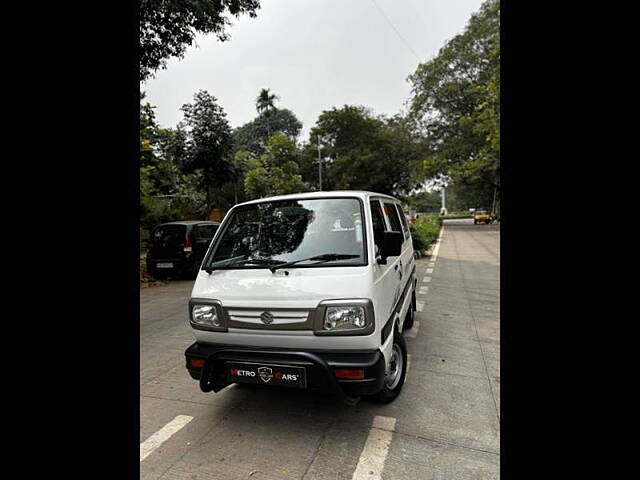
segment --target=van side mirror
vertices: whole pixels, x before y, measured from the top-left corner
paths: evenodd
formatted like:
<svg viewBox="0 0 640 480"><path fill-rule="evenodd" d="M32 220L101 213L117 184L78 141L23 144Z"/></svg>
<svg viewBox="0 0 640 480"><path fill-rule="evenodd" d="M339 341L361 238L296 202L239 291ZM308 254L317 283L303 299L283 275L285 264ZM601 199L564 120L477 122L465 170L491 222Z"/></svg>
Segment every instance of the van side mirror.
<svg viewBox="0 0 640 480"><path fill-rule="evenodd" d="M394 256L398 256L401 254L402 246L404 240L403 233L398 231L385 231L383 238L383 243L382 247L378 261L379 264L386 264L387 257Z"/></svg>

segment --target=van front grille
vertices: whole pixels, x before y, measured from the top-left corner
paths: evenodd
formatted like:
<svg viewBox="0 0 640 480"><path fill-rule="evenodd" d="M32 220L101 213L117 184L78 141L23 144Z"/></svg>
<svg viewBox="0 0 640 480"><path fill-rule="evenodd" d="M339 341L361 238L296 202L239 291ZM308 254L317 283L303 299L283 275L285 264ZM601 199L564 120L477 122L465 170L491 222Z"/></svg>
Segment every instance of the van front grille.
<svg viewBox="0 0 640 480"><path fill-rule="evenodd" d="M231 328L260 329L289 330L312 330L312 323L313 317L311 314L314 309L284 309L225 307L224 311L227 318L227 325Z"/></svg>

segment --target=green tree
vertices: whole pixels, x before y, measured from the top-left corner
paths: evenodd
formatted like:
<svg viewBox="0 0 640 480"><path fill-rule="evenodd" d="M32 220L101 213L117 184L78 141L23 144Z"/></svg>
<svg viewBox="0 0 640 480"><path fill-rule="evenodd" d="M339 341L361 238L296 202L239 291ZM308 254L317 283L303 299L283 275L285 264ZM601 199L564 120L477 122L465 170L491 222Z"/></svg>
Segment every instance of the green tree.
<svg viewBox="0 0 640 480"><path fill-rule="evenodd" d="M156 121L153 106L146 102L140 106L140 221L142 228L149 229L162 222L176 220L202 218L206 211L204 197L201 186L202 180L202 170L196 170L191 173L184 173L183 168L186 146L186 132L180 124L175 130L161 128ZM142 93L141 101L146 97Z"/></svg>
<svg viewBox="0 0 640 480"><path fill-rule="evenodd" d="M205 190L208 208L212 208L214 201L214 188L234 182L236 174L231 154L232 150L232 144L231 129L226 118L226 114L214 96L203 90L195 94L193 103L182 105L187 131L187 136L184 173L193 173L199 170L203 173L201 187Z"/></svg>
<svg viewBox="0 0 640 480"><path fill-rule="evenodd" d="M410 117L416 130L428 139L431 152L420 165L418 172L425 178L449 177L453 183L464 186L465 191L476 189L483 192L473 196L484 197L499 193L500 183L499 81L500 53L499 43L500 5L498 0L488 0L470 20L464 32L449 40L435 58L419 66L409 78L412 88L410 103Z"/></svg>
<svg viewBox="0 0 640 480"><path fill-rule="evenodd" d="M257 98L256 99L256 109L259 115L264 115L267 124L267 128L268 136L271 137L271 132L269 124L269 119L273 111L276 110L275 103L280 98L275 94L270 92L270 89L266 88L261 89Z"/></svg>
<svg viewBox="0 0 640 480"><path fill-rule="evenodd" d="M214 33L221 42L229 39L229 35L225 30L230 23L229 16L239 17L244 14L248 15L253 18L257 16L256 12L260 7L260 0L140 0L140 81L146 81L156 70L166 67L166 61L171 57L183 57L187 47L192 45L197 33L207 34Z"/></svg>
<svg viewBox="0 0 640 480"><path fill-rule="evenodd" d="M258 156L266 152L266 142L270 135L270 131L278 132L282 132L286 135L295 143L301 131L302 125L294 113L287 109L275 109L269 113L268 118L265 112L261 114L253 120L235 129L233 133L234 150L239 151L244 150Z"/></svg>
<svg viewBox="0 0 640 480"><path fill-rule="evenodd" d="M412 176L416 164L420 163L424 154L423 139L413 135L405 119L398 116L391 118L377 117L366 107L345 105L341 108L322 112L315 126L311 129L309 142L304 148L302 171L308 184L318 185L317 158L317 146L319 137L323 162L323 190L348 189L370 190L382 193L397 194L411 190L416 185Z"/></svg>
<svg viewBox="0 0 640 480"><path fill-rule="evenodd" d="M248 198L255 198L301 192L305 191L305 186L299 173L298 161L299 153L295 144L284 134L280 132L276 132L268 139L266 152L258 158L241 153L239 155L243 156L247 164L247 170L244 181L245 191Z"/></svg>
<svg viewBox="0 0 640 480"><path fill-rule="evenodd" d="M438 191L424 191L422 192L414 193L407 198L407 203L418 212L433 213L438 213L440 210L442 202L441 197L441 193Z"/></svg>

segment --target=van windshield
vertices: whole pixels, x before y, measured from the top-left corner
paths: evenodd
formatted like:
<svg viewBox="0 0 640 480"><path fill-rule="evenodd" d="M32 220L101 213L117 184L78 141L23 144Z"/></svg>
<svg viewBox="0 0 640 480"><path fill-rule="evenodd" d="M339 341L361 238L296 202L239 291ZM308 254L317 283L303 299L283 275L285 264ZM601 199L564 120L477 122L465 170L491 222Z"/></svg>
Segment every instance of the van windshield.
<svg viewBox="0 0 640 480"><path fill-rule="evenodd" d="M328 198L324 199L286 200L259 203L238 207L225 223L224 229L205 262L205 268L219 269L240 268L264 268L286 262L301 262L295 267L341 265L366 265L364 235L361 202L355 198ZM315 261L311 257L335 253L335 259Z"/></svg>

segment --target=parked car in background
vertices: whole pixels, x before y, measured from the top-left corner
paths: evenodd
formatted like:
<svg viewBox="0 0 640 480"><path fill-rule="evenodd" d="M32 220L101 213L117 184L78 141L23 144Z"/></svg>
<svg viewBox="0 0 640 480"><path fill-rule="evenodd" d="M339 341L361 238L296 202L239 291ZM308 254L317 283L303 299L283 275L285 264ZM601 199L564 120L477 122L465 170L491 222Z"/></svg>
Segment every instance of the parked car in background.
<svg viewBox="0 0 640 480"><path fill-rule="evenodd" d="M491 223L492 218L490 214L486 210L482 209L476 209L474 213L474 224L483 223L487 224Z"/></svg>
<svg viewBox="0 0 640 480"><path fill-rule="evenodd" d="M178 221L161 224L154 228L149 237L148 244L148 250L146 260L148 273L157 278L164 278L168 276L180 276L187 279L195 279L203 259L214 236L220 224L219 222L203 221Z"/></svg>

